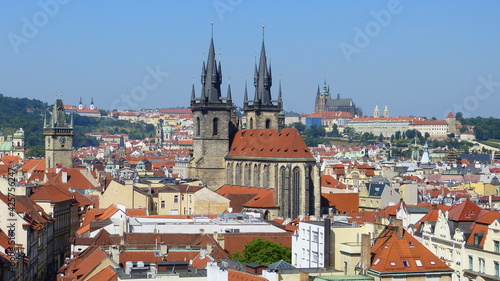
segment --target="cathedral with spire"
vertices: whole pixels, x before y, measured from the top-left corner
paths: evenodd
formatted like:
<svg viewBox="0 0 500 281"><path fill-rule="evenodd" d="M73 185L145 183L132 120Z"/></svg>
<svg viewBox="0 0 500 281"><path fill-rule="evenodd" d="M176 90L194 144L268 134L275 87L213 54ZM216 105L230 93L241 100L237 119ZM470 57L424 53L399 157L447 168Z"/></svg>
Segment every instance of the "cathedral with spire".
<svg viewBox="0 0 500 281"><path fill-rule="evenodd" d="M201 78L201 92L197 96L194 84L192 88L190 107L193 113L194 123L193 149L188 169L188 177L200 179L212 190L217 190L223 187L234 191L250 189L268 194L261 201L245 207L247 211L259 212L265 220L279 217L294 218L300 215L319 215L320 203L320 174L316 161L299 133L296 129L285 128L282 94L280 82L277 99L273 99L271 91L272 81L271 65L267 61L265 46L263 37L259 62L255 67L254 85L255 91L253 99L249 99L247 85L245 85L243 109L245 113L246 124L242 125L235 113L230 85L228 83L226 96L222 95L222 71L221 62L217 62L212 32L207 61L202 63Z"/></svg>
<svg viewBox="0 0 500 281"><path fill-rule="evenodd" d="M330 88L325 79L322 89L318 86L315 102L315 113L330 112L335 111L348 112L355 116L362 116L362 111L358 106L357 108L355 104L351 98L341 98L338 92L336 98L332 98L330 92Z"/></svg>

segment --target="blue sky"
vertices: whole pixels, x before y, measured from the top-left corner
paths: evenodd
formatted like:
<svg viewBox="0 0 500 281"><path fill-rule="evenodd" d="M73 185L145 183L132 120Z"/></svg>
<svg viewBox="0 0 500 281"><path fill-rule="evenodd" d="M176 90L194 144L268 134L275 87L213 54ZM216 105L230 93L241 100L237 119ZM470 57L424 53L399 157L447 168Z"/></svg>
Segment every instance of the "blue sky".
<svg viewBox="0 0 500 281"><path fill-rule="evenodd" d="M237 105L242 105L245 79L248 79L251 96L255 56L259 56L262 37L262 23L264 19L266 52L271 59L274 82L272 90L273 98L277 97L278 81L281 77L285 110L303 113L313 113L317 86L326 79L334 95L340 90L341 97L350 97L367 115L372 115L375 104L389 106L391 116L421 116L442 118L450 111L462 111L467 116L500 117L498 109L500 92L500 1L279 1L222 0L206 1L105 1L49 0L33 1L1 0L0 5L0 92L6 96L35 98L52 103L55 93L62 90L64 103L76 105L82 96L84 104L89 104L91 96L100 109L131 109L188 106L193 80L198 94L201 88L200 75L202 61L206 59L210 38L210 21L214 21L214 42L222 64L224 94L230 79L233 98Z"/></svg>

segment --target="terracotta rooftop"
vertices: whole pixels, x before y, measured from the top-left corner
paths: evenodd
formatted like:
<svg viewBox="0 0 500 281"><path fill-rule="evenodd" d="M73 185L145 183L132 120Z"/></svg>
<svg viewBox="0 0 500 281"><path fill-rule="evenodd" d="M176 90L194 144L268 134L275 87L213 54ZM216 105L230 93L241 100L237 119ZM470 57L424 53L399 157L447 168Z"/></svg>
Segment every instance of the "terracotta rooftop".
<svg viewBox="0 0 500 281"><path fill-rule="evenodd" d="M416 273L420 272L423 273L439 271L452 273L454 271L440 259L437 257L411 235L403 230L403 237L398 237L397 232L394 227L389 226L376 240L371 250L372 258L369 270L378 273L398 273L409 272Z"/></svg>
<svg viewBox="0 0 500 281"><path fill-rule="evenodd" d="M448 212L449 212L448 215L451 220L458 221L474 221L477 219L479 214L481 210L481 208L470 200L466 200L460 204L454 205L450 208Z"/></svg>
<svg viewBox="0 0 500 281"><path fill-rule="evenodd" d="M240 271L233 270L231 269L227 269L228 273L228 281L268 281L268 279L263 277Z"/></svg>
<svg viewBox="0 0 500 281"><path fill-rule="evenodd" d="M276 129L263 129L239 130L236 134L234 138L227 158L238 158L243 157L247 159L252 158L306 159L309 161L315 161L315 160L304 141L297 130L287 128L280 132Z"/></svg>
<svg viewBox="0 0 500 281"><path fill-rule="evenodd" d="M360 209L358 208L359 202L359 193L321 193L321 205L325 207L334 207L341 213L349 213L356 212Z"/></svg>

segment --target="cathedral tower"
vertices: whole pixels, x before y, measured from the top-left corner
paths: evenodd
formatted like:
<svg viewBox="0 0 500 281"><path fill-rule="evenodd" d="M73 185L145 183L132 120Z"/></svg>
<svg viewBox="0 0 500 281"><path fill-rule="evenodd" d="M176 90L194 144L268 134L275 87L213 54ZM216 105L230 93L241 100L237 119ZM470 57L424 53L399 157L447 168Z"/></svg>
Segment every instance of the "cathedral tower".
<svg viewBox="0 0 500 281"><path fill-rule="evenodd" d="M254 100L248 100L248 96L246 86L245 87L244 109L246 116L246 129L276 129L279 127L278 120L278 114L282 109L282 103L280 98L277 100L272 100L271 95L272 78L271 67L267 65L267 59L265 50L264 39L263 37L259 65L255 65L254 83L255 89Z"/></svg>
<svg viewBox="0 0 500 281"><path fill-rule="evenodd" d="M71 124L67 124L67 119L62 99L56 99L49 122L45 122L43 130L43 134L45 138L45 148L46 168L55 168L57 164L61 164L65 167L72 167L72 147L74 132L73 124L71 118Z"/></svg>
<svg viewBox="0 0 500 281"><path fill-rule="evenodd" d="M229 151L230 141L237 129L231 118L233 108L231 94L230 85L226 97L222 97L221 92L222 76L221 63L217 64L215 54L215 50L212 36L209 49L207 64L203 61L201 77L202 91L200 97L196 97L194 84L192 90L190 107L193 113L194 121L193 154L188 167L188 177L202 179L207 186L212 189L216 189L225 184L226 177L225 168L225 157Z"/></svg>

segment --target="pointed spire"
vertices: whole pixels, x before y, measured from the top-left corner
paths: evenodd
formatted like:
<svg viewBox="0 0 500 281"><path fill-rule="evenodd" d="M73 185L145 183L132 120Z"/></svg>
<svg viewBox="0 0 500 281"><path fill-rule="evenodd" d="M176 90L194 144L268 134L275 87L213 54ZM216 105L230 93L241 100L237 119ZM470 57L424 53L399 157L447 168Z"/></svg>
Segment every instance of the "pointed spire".
<svg viewBox="0 0 500 281"><path fill-rule="evenodd" d="M80 104L82 104L82 97L80 97L79 105Z"/></svg>
<svg viewBox="0 0 500 281"><path fill-rule="evenodd" d="M247 83L247 79L245 79L245 84L244 99L244 103L245 105L248 104L248 96Z"/></svg>
<svg viewBox="0 0 500 281"><path fill-rule="evenodd" d="M196 98L195 93L195 87L193 82L192 86L191 101L195 101Z"/></svg>
<svg viewBox="0 0 500 281"><path fill-rule="evenodd" d="M282 108L282 92L281 83L281 79L279 79L279 84L278 99L278 105L281 110Z"/></svg>
<svg viewBox="0 0 500 281"><path fill-rule="evenodd" d="M260 58L259 62L258 69L256 67L256 77L255 81L256 87L256 98L260 103L262 105L272 105L271 98L271 94L270 90L272 83L271 66L267 64L267 60L264 41L264 33L263 35L262 44ZM263 24L263 29L265 27Z"/></svg>
<svg viewBox="0 0 500 281"><path fill-rule="evenodd" d="M230 82L228 82L228 89L227 96L227 100L230 101L232 100L231 89Z"/></svg>
<svg viewBox="0 0 500 281"><path fill-rule="evenodd" d="M74 115L75 114L71 113L70 126L70 128L74 128L74 125L73 127L74 123Z"/></svg>
<svg viewBox="0 0 500 281"><path fill-rule="evenodd" d="M93 97L91 97L91 104L94 104L93 99Z"/></svg>
<svg viewBox="0 0 500 281"><path fill-rule="evenodd" d="M318 97L320 94L320 87L318 83L317 94Z"/></svg>
<svg viewBox="0 0 500 281"><path fill-rule="evenodd" d="M222 81L221 72L221 64L217 65L216 58L215 49L213 39L213 21L212 24L212 36L211 38L208 56L207 63L203 62L202 69L202 73L201 78L203 86L201 97L204 102L213 103L221 103L221 92L220 88Z"/></svg>

